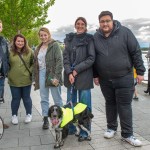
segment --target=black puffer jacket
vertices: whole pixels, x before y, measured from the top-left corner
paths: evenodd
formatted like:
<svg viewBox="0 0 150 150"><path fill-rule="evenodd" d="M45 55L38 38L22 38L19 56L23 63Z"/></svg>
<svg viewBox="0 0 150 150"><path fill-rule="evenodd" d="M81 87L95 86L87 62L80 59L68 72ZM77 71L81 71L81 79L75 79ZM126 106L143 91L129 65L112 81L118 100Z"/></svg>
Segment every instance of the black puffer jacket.
<svg viewBox="0 0 150 150"><path fill-rule="evenodd" d="M72 69L71 67L73 66L75 70L76 70L78 74L76 78L75 84L75 88L78 90L83 90L93 88L93 73L92 66L95 60L95 51L93 37L91 34L85 33L81 34L71 33L69 34L67 34L65 40L65 49L63 54L64 72L64 84L66 87L70 87L71 86L69 80L69 74L72 73Z"/></svg>
<svg viewBox="0 0 150 150"><path fill-rule="evenodd" d="M141 55L141 51L138 42L132 32L127 28L121 25L118 21L114 21L114 28L112 32L109 36L110 37L105 37L100 29L94 34L94 40L96 52L96 59L94 65L94 77L98 77L108 79L118 78L119 77L124 76L133 71L133 66L135 67L138 75L144 75L145 69Z"/></svg>

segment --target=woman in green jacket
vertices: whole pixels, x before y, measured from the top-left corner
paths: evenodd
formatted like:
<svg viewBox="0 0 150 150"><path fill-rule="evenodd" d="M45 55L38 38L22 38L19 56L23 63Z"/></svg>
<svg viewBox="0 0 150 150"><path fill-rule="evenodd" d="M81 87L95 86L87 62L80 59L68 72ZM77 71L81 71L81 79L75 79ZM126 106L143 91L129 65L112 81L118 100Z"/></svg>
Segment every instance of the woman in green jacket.
<svg viewBox="0 0 150 150"><path fill-rule="evenodd" d="M40 89L41 102L42 114L44 123L42 128L44 129L48 129L49 127L48 117L49 101L49 90L50 90L55 104L61 106L62 106L61 90L62 80L62 71L63 67L62 62L62 56L61 49L58 43L54 40L51 37L50 31L47 28L43 27L39 30L39 37L41 41L41 44L36 48L34 58L34 74L35 86L35 90Z"/></svg>
<svg viewBox="0 0 150 150"><path fill-rule="evenodd" d="M18 124L18 111L20 104L21 99L22 99L25 107L26 113L25 123L27 123L31 122L32 118L32 101L30 95L32 80L31 82L31 77L30 73L32 73L33 65L33 60L34 56L33 55L33 51L28 47L27 42L24 36L20 34L17 34L14 38L12 46L10 50L9 56L10 68L9 72L8 73L8 83L9 83L12 96L11 106L12 114L12 123L14 124ZM21 59L19 56L19 55L22 57L23 61ZM24 60L25 64L23 62Z"/></svg>

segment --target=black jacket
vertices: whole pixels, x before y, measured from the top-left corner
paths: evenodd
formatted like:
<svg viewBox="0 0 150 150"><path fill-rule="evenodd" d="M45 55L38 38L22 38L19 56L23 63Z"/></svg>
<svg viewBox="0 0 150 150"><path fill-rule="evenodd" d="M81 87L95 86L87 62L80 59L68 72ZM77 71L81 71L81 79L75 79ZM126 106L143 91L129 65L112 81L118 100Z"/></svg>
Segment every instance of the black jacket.
<svg viewBox="0 0 150 150"><path fill-rule="evenodd" d="M71 86L69 80L69 74L72 73L72 67L76 70L78 74L76 78L75 84L75 88L78 90L83 90L93 88L93 73L92 66L95 60L95 50L94 46L93 37L91 34L85 33L77 35L76 33L69 33L71 34L67 34L65 40L65 49L63 54L64 72L64 84L66 87L70 87Z"/></svg>
<svg viewBox="0 0 150 150"><path fill-rule="evenodd" d="M145 69L142 58L141 53L140 47L137 40L136 39L132 32L127 28L121 25L118 21L114 21L114 28L112 32L109 36L110 37L105 37L100 29L94 34L94 40L96 52L96 59L94 65L94 77L98 77L107 79L111 79L121 77L133 72L133 66L134 66L136 70L138 75L144 75Z"/></svg>
<svg viewBox="0 0 150 150"><path fill-rule="evenodd" d="M0 37L0 53L1 57L0 55L1 58L0 58L2 61L2 67L0 69L0 73L4 76L6 76L8 72L9 68L9 61L8 46L7 42L1 35Z"/></svg>

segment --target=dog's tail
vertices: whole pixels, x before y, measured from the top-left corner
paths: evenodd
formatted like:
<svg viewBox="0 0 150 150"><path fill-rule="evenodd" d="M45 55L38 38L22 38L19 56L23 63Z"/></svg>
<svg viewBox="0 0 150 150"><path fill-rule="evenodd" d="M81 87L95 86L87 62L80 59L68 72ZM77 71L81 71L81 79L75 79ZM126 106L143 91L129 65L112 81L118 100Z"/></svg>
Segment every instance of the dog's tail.
<svg viewBox="0 0 150 150"><path fill-rule="evenodd" d="M94 118L94 115L91 113L90 112L89 116L91 119Z"/></svg>

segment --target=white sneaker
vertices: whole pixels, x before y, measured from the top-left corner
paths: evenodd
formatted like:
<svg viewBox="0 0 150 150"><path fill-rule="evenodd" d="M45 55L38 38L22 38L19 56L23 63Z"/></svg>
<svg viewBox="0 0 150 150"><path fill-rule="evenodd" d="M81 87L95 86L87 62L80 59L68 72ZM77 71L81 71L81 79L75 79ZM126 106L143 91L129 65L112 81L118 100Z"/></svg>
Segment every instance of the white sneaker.
<svg viewBox="0 0 150 150"><path fill-rule="evenodd" d="M15 115L13 115L12 118L12 124L17 125L18 123L18 117Z"/></svg>
<svg viewBox="0 0 150 150"><path fill-rule="evenodd" d="M142 142L134 137L135 136L131 136L127 138L123 138L122 136L122 140L127 142L131 144L132 145L137 147L142 146Z"/></svg>
<svg viewBox="0 0 150 150"><path fill-rule="evenodd" d="M116 132L117 131L115 131L111 129L106 129L108 130L104 133L104 137L109 139L113 137L114 137L114 136Z"/></svg>
<svg viewBox="0 0 150 150"><path fill-rule="evenodd" d="M28 116L27 114L24 122L27 123L31 122L32 118L32 115L28 114Z"/></svg>

